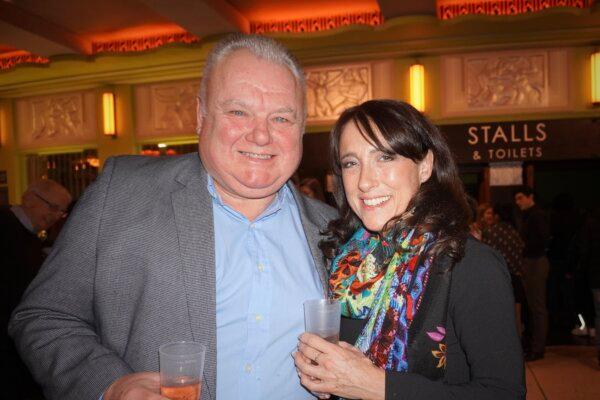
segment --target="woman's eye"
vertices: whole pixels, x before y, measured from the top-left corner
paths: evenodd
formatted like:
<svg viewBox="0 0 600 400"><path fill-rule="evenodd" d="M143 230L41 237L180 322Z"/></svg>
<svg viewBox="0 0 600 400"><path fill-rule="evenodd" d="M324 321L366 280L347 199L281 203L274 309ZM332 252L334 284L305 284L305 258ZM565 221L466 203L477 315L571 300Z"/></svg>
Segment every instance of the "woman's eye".
<svg viewBox="0 0 600 400"><path fill-rule="evenodd" d="M393 161L395 159L394 155L388 154L383 154L380 156L380 160L383 161Z"/></svg>
<svg viewBox="0 0 600 400"><path fill-rule="evenodd" d="M350 168L355 165L356 165L356 162L352 161L346 161L341 163L341 167L344 169Z"/></svg>

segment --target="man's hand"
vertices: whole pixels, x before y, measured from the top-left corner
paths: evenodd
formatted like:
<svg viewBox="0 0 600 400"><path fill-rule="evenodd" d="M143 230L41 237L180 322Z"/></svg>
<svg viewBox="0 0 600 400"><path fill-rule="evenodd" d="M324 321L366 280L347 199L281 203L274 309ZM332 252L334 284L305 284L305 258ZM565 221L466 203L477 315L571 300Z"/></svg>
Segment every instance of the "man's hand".
<svg viewBox="0 0 600 400"><path fill-rule="evenodd" d="M140 372L126 375L117 380L108 388L104 394L104 400L169 400L160 395L160 378L159 373L153 372Z"/></svg>

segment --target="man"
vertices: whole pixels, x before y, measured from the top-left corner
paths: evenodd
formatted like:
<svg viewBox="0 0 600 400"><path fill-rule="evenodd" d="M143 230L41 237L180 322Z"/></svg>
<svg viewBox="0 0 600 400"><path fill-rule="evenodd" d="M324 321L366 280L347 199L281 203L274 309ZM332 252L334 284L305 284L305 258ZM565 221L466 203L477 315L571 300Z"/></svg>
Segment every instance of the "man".
<svg viewBox="0 0 600 400"><path fill-rule="evenodd" d="M546 304L546 282L549 270L549 263L545 253L549 237L549 226L544 213L535 203L533 191L529 186L521 186L514 191L515 203L521 211L522 219L520 233L524 242L522 272L529 312L529 321L531 328L531 349L525 356L526 361L534 361L544 357L548 323L548 314Z"/></svg>
<svg viewBox="0 0 600 400"><path fill-rule="evenodd" d="M20 205L0 207L0 256L2 261L0 270L1 324L0 343L2 356L0 358L5 381L10 382L4 389L4 395L9 398L28 399L41 399L41 394L30 374L18 355L12 340L6 332L11 313L19 302L24 291L36 275L44 260L43 243L37 235L51 227L64 216L71 201L71 196L67 189L53 180L40 180L31 184L23 194Z"/></svg>
<svg viewBox="0 0 600 400"><path fill-rule="evenodd" d="M207 59L198 106L199 154L167 159L123 157L108 160L100 177L84 194L58 241L54 252L13 317L11 332L49 399L98 399L102 394L105 400L160 399L158 371L158 346L169 341L195 340L208 346L202 385L202 399L304 399L312 397L300 386L290 353L296 348L298 335L303 331L302 301L324 296L326 277L324 261L317 246L321 232L334 214L328 206L301 196L291 184L285 184L300 163L305 114L303 73L294 58L274 40L262 37L236 35L218 43Z"/></svg>

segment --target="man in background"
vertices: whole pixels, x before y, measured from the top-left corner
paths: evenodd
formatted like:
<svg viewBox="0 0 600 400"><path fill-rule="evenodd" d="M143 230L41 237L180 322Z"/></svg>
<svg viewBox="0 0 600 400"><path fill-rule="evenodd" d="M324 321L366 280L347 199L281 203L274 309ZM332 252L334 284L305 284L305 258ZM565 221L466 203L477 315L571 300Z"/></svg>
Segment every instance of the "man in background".
<svg viewBox="0 0 600 400"><path fill-rule="evenodd" d="M514 191L515 203L521 211L521 222L520 233L524 243L522 272L529 312L529 320L531 336L530 351L525 354L526 361L534 361L544 357L545 348L548 326L548 314L546 302L546 285L549 269L549 262L546 256L546 249L550 235L549 225L545 214L541 208L536 205L533 190L527 186L521 186Z"/></svg>
<svg viewBox="0 0 600 400"><path fill-rule="evenodd" d="M23 399L41 399L41 393L16 351L13 341L8 337L7 328L10 315L19 302L23 293L38 272L45 258L43 250L44 242L40 239L45 231L64 217L72 199L68 190L53 180L40 180L31 184L24 193L20 205L0 207L0 262L1 331L0 336L1 340L0 363L5 381L4 394L6 398Z"/></svg>

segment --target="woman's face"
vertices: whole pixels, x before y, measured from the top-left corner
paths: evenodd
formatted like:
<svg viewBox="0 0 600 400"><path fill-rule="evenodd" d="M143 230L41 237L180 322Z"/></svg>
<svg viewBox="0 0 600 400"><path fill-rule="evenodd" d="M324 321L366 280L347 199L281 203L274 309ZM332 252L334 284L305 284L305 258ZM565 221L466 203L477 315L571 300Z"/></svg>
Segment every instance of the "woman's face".
<svg viewBox="0 0 600 400"><path fill-rule="evenodd" d="M307 196L311 198L316 198L316 195L312 189L306 185L301 185L300 187L300 191Z"/></svg>
<svg viewBox="0 0 600 400"><path fill-rule="evenodd" d="M388 221L404 212L412 198L419 188L421 183L430 178L433 159L431 151L420 163L415 163L411 159L395 154L384 153L364 138L354 123L350 122L342 130L339 149L340 163L342 167L342 177L345 193L350 206L368 230L376 232L381 232Z"/></svg>
<svg viewBox="0 0 600 400"><path fill-rule="evenodd" d="M494 224L495 220L494 221L494 216L493 209L491 208L487 208L484 212L483 216L483 220L486 225L490 226Z"/></svg>

